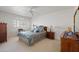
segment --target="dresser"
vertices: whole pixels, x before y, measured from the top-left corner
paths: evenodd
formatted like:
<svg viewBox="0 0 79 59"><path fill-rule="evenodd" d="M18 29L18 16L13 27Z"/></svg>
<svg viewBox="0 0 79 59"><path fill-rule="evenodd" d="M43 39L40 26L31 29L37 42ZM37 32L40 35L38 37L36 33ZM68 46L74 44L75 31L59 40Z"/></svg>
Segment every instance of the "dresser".
<svg viewBox="0 0 79 59"><path fill-rule="evenodd" d="M55 35L55 33L53 32L47 32L47 38L52 39L54 39Z"/></svg>
<svg viewBox="0 0 79 59"><path fill-rule="evenodd" d="M61 37L61 52L79 52L79 42L78 38L70 37L72 38L67 38Z"/></svg>
<svg viewBox="0 0 79 59"><path fill-rule="evenodd" d="M5 23L0 23L0 43L7 41L7 24Z"/></svg>

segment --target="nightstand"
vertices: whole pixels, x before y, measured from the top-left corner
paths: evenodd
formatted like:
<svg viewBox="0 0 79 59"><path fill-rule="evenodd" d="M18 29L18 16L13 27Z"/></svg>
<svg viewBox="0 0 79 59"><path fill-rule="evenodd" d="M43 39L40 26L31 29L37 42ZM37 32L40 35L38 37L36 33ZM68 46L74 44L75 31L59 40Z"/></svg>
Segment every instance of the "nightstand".
<svg viewBox="0 0 79 59"><path fill-rule="evenodd" d="M54 39L55 35L55 33L53 32L47 32L47 38L52 39Z"/></svg>

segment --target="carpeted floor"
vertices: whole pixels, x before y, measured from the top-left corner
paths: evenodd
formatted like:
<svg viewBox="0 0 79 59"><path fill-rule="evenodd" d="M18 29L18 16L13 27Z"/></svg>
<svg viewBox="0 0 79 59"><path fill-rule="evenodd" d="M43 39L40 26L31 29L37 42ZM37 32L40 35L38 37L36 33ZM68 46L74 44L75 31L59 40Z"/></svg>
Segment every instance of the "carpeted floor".
<svg viewBox="0 0 79 59"><path fill-rule="evenodd" d="M7 42L0 44L0 52L59 52L60 50L60 40L53 40L47 39L47 38L42 40L38 42L32 46L31 47L27 46L24 42L20 41L18 37L12 37L14 38L9 38Z"/></svg>

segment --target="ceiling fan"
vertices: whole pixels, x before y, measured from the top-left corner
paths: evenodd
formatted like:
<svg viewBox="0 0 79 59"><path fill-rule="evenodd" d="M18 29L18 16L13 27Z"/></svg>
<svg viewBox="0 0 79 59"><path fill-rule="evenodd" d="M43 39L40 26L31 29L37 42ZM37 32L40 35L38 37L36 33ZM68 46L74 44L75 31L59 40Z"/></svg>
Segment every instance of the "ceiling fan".
<svg viewBox="0 0 79 59"><path fill-rule="evenodd" d="M39 14L36 10L37 7L38 9L38 6L33 6L31 7L30 7L29 12L31 15L32 18L35 14Z"/></svg>

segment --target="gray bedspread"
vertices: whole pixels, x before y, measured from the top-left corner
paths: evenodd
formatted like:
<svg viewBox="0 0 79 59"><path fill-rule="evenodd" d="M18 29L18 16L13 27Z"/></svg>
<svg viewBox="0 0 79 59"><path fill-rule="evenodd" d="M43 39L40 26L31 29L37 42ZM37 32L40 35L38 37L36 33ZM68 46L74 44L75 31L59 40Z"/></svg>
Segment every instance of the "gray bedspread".
<svg viewBox="0 0 79 59"><path fill-rule="evenodd" d="M25 42L26 43L30 46L31 45L37 41L38 41L45 38L46 36L46 32L39 32L35 33L30 31L21 31L23 32L19 32L18 35L20 40Z"/></svg>

